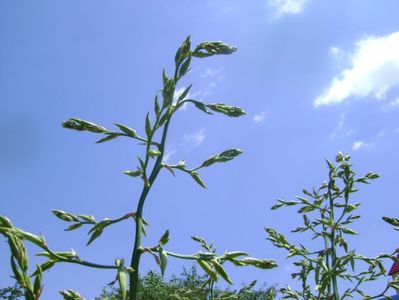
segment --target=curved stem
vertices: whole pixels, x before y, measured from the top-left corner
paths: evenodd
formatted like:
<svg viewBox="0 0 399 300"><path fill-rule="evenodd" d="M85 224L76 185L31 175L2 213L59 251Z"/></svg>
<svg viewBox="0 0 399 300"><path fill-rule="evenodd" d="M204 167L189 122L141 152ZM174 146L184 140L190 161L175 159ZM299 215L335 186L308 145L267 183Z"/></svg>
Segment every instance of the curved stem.
<svg viewBox="0 0 399 300"><path fill-rule="evenodd" d="M129 300L137 300L138 283L139 267L140 260L142 252L140 249L141 245L141 240L142 228L143 224L142 217L144 205L146 198L152 186L162 167L162 161L164 153L166 138L170 121L170 118L165 124L163 132L162 137L160 148L161 155L157 159L154 166L149 179L149 185L144 185L138 204L136 212L136 222L135 237L134 248L133 248L130 266L133 268L133 272L129 274Z"/></svg>

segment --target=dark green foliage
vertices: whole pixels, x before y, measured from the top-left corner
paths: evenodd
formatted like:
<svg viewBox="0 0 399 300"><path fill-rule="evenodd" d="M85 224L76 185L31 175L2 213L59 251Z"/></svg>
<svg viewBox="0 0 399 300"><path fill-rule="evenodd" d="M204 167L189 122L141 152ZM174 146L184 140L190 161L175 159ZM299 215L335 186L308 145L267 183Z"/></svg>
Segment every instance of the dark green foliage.
<svg viewBox="0 0 399 300"><path fill-rule="evenodd" d="M15 284L14 286L5 288L0 288L0 299L11 300L15 300L22 299L19 297L22 297L24 293L22 288L19 285Z"/></svg>
<svg viewBox="0 0 399 300"><path fill-rule="evenodd" d="M151 271L144 276L139 278L139 287L138 300L204 300L211 299L210 290L207 283L209 278L207 275L200 275L194 266L189 269L184 269L180 276L173 275L169 280L164 279L161 274ZM254 288L255 282L251 285L245 286L239 290L233 290L218 288L214 288L213 300L221 299L254 300L269 300L273 299L276 291L274 287L264 287L257 289ZM102 294L94 300L119 300L119 292L118 288L108 287L103 289Z"/></svg>

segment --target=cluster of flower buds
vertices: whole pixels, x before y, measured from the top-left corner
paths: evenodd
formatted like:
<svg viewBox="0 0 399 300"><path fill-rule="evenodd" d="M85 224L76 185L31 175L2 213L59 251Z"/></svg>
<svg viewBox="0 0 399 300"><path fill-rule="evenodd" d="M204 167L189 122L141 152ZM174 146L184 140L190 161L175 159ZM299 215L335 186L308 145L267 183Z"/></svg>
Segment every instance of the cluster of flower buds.
<svg viewBox="0 0 399 300"><path fill-rule="evenodd" d="M96 124L77 118L72 118L68 120L63 122L62 125L64 128L71 129L79 131L87 131L95 133L104 133L109 131L105 128Z"/></svg>
<svg viewBox="0 0 399 300"><path fill-rule="evenodd" d="M63 290L59 293L63 296L64 300L85 300L77 291L71 290Z"/></svg>
<svg viewBox="0 0 399 300"><path fill-rule="evenodd" d="M237 50L237 47L231 46L223 42L219 41L214 41L212 42L203 42L198 45L193 52L192 55L200 58L223 54L231 54Z"/></svg>

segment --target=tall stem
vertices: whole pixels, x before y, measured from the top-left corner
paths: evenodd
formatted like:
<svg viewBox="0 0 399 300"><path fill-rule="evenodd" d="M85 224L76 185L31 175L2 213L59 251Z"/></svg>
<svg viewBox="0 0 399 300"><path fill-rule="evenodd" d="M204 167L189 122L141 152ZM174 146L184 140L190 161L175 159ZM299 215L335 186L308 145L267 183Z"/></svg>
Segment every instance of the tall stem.
<svg viewBox="0 0 399 300"><path fill-rule="evenodd" d="M331 249L331 265L333 269L336 265L336 255L335 238L334 207L334 199L331 192L332 186L330 185L334 184L332 177L333 175L331 169L330 174L330 180L328 188L328 194L330 205L330 218L333 224L333 226L331 229L330 237ZM332 275L333 297L334 300L339 300L339 293L338 288L337 277L333 271Z"/></svg>
<svg viewBox="0 0 399 300"><path fill-rule="evenodd" d="M129 300L137 300L138 292L138 284L139 268L140 260L142 252L140 248L141 248L141 240L142 228L143 224L142 217L144 205L146 198L152 186L162 167L162 163L165 147L167 133L169 125L170 119L165 123L163 131L161 143L160 148L161 155L157 159L153 168L150 176L148 180L150 185L144 185L138 204L136 212L136 220L135 237L134 248L133 248L130 266L135 270L129 274Z"/></svg>

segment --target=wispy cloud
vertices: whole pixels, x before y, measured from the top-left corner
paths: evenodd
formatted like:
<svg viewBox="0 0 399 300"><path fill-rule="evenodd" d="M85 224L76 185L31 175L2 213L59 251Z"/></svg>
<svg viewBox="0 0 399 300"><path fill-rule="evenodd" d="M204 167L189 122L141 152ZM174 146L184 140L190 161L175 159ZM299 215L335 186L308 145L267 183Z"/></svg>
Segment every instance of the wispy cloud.
<svg viewBox="0 0 399 300"><path fill-rule="evenodd" d="M187 145L187 144L193 147L194 148L198 147L204 140L205 138L205 128L201 128L198 132L193 133L184 135L182 145Z"/></svg>
<svg viewBox="0 0 399 300"><path fill-rule="evenodd" d="M258 114L255 114L253 118L253 121L257 124L259 124L263 122L268 114L269 114L270 111L268 109L267 111L263 111Z"/></svg>
<svg viewBox="0 0 399 300"><path fill-rule="evenodd" d="M381 107L381 110L384 112L390 112L399 109L399 97L395 99L390 101L385 102Z"/></svg>
<svg viewBox="0 0 399 300"><path fill-rule="evenodd" d="M206 78L211 77L215 78L216 77L220 79L223 79L223 77L221 73L223 69L222 67L216 69L208 68L203 72L200 75L201 78Z"/></svg>
<svg viewBox="0 0 399 300"><path fill-rule="evenodd" d="M389 35L380 37L370 37L357 42L353 53L349 53L350 61L350 66L342 71L332 81L329 86L323 94L316 98L314 102L315 106L325 105L335 103L340 103L353 97L361 98L369 96L379 99L383 99L387 92L399 84L399 31Z"/></svg>
<svg viewBox="0 0 399 300"><path fill-rule="evenodd" d="M269 0L268 3L276 9L276 18L279 18L286 15L292 15L299 14L304 10L305 6L309 1L310 0Z"/></svg>
<svg viewBox="0 0 399 300"><path fill-rule="evenodd" d="M171 160L170 159L173 155L174 153L175 155L176 151L170 148L167 148L163 157L163 162L167 163Z"/></svg>
<svg viewBox="0 0 399 300"><path fill-rule="evenodd" d="M373 138L368 141L362 140L357 140L353 142L352 149L354 151L359 151L357 150L373 147L375 146L383 140L389 135L387 131L382 130L380 131L379 131L377 135Z"/></svg>
<svg viewBox="0 0 399 300"><path fill-rule="evenodd" d="M345 117L346 117L345 113L341 113L339 116L339 120L337 125L330 135L330 138L333 139L339 136L349 136L351 135L356 131L352 129L348 129L345 125Z"/></svg>
<svg viewBox="0 0 399 300"><path fill-rule="evenodd" d="M355 151L356 151L362 148L367 146L368 147L369 145L363 141L355 141L352 146L352 150Z"/></svg>

